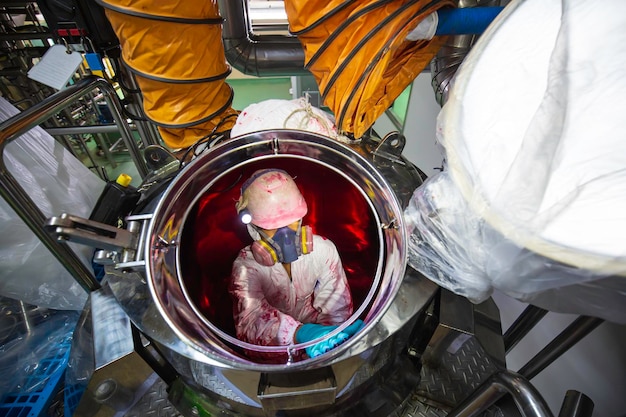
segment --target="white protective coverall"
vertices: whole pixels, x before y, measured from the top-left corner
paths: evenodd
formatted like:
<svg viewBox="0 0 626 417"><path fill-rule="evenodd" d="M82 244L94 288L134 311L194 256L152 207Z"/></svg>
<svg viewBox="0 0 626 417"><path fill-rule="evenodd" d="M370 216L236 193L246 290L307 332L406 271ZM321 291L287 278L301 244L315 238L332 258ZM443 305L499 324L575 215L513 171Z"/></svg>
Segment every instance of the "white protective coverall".
<svg viewBox="0 0 626 417"><path fill-rule="evenodd" d="M353 312L352 298L339 255L334 244L324 237L313 235L313 251L300 257L291 264L291 280L281 262L270 266L263 266L256 262L249 246L241 250L233 265L231 282L229 290L234 299L234 317L237 337L241 340L255 345L289 345L294 343L294 333L302 323L313 323L327 325L338 325L346 321Z"/></svg>

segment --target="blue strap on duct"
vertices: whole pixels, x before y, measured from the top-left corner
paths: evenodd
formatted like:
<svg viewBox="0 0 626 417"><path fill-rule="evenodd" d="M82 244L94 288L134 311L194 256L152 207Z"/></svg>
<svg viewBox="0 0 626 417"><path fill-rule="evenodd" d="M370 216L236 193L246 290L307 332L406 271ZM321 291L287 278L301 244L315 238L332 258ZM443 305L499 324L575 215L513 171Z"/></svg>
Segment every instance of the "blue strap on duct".
<svg viewBox="0 0 626 417"><path fill-rule="evenodd" d="M450 35L473 34L481 34L502 10L504 7L470 7L468 8L460 8L444 9L437 11L439 20L435 35Z"/></svg>

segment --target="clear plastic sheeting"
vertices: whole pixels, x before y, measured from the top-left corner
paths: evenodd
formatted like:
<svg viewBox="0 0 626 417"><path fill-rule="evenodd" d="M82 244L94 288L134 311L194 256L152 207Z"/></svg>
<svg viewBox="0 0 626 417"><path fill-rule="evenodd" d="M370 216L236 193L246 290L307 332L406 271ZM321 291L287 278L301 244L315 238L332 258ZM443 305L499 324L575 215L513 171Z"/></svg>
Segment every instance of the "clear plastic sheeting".
<svg viewBox="0 0 626 417"><path fill-rule="evenodd" d="M0 374L4 376L0 381L0 400L4 394L15 393L22 395L29 393L41 393L45 388L49 378L65 369L73 332L78 319L78 312L72 311L59 311L42 309L15 301L0 298Z"/></svg>
<svg viewBox="0 0 626 417"><path fill-rule="evenodd" d="M554 311L594 316L626 324L626 178L626 118L622 117L626 99L626 49L618 35L626 25L626 3L616 0L589 2L582 0L531 0L511 2L478 41L458 71L448 100L438 118L438 138L446 150L446 170L428 180L415 193L405 215L411 236L409 263L437 283L478 303L487 298L494 288L523 301Z"/></svg>
<svg viewBox="0 0 626 417"><path fill-rule="evenodd" d="M4 161L7 168L47 218L65 212L88 218L104 185L102 181L40 127L35 127L7 145L4 152ZM62 310L81 310L87 298L87 293L54 257L4 199L0 198L0 234L3 238L0 242L0 295L24 301L37 306ZM0 96L0 120L5 120L18 113L17 109ZM74 250L88 266L93 249L85 246L70 244Z"/></svg>

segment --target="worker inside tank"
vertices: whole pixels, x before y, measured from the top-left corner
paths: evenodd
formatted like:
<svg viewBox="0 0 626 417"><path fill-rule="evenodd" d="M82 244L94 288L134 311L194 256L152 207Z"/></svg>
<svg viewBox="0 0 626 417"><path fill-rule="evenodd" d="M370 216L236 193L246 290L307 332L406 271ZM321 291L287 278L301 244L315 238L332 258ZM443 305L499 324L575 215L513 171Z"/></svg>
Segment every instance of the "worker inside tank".
<svg viewBox="0 0 626 417"><path fill-rule="evenodd" d="M304 343L321 338L319 342L305 349L307 356L312 357L320 355L344 342L363 327L363 322L358 320L336 335L325 337L349 319L353 311L352 297L340 257L334 244L326 238L312 234L311 227L302 225L302 219L307 213L307 204L292 177L286 171L275 169L258 170L243 184L236 208L242 222L246 224L254 242L240 251L233 265L229 290L234 300L234 318L237 337L248 343L267 346L291 345L295 343Z"/></svg>

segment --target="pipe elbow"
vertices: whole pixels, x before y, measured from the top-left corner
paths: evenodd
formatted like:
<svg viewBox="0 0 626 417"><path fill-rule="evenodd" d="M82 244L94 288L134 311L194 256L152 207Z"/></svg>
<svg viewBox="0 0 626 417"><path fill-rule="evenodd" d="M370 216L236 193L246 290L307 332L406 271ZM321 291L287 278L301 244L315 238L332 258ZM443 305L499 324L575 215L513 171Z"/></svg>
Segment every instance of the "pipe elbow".
<svg viewBox="0 0 626 417"><path fill-rule="evenodd" d="M232 67L245 74L259 77L268 76L285 76L310 74L304 69L304 52L298 40L284 37L260 36L260 40L252 39L248 36L237 38L223 38L226 59Z"/></svg>

